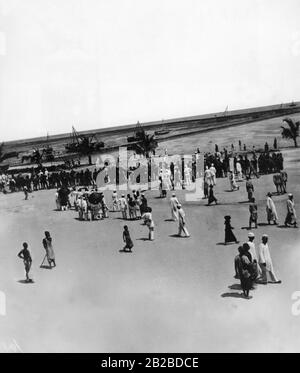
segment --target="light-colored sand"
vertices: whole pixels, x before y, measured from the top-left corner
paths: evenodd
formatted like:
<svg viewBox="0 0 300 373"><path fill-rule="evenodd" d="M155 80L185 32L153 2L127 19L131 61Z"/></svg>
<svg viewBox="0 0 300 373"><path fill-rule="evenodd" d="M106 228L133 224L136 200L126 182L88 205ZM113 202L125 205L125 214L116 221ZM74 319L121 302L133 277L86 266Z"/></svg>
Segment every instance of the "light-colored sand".
<svg viewBox="0 0 300 373"><path fill-rule="evenodd" d="M158 192L153 191L146 194L153 209L156 226L155 241L151 242L140 240L147 237L147 230L139 221L127 222L134 242L133 254L118 253L122 243L122 221L119 213L110 214L110 219L98 222L78 222L75 211L55 212L54 191L41 191L31 195L28 201L23 200L24 194L0 195L0 290L6 293L7 316L0 316L0 347L16 341L23 352L238 352L253 351L258 352L299 351L300 316L291 315L292 293L300 289L300 230L261 226L255 232L257 245L263 232L269 234L273 260L276 271L283 283L279 285L258 286L251 294L253 298L248 300L235 296L242 291L228 288L239 282L233 278L233 261L238 245L227 246L219 245L224 239L224 215L230 214L236 235L242 242L246 240L248 231L243 229L248 223L248 205L241 202L246 200L245 186L242 182L240 192L228 193L228 180L217 179L216 194L222 205L207 207L203 201L185 203L183 191L178 192L179 199L184 203L191 239L183 239L171 237L178 232L176 223L164 221L170 217L168 200L157 199ZM290 178L287 188L294 193L300 216L300 175L299 168L300 150L289 149L285 152L286 165ZM259 206L259 222L266 223L265 204L265 192L274 190L271 174L254 181L255 193ZM57 260L57 268L50 270L38 268L45 254L41 243L45 229L52 233ZM34 284L19 283L24 277L23 263L16 256L23 241L28 241L34 258L33 272ZM285 196L274 197L281 225L286 214ZM200 144L207 140L200 136L197 140ZM220 138L226 135L215 133L214 138ZM236 139L242 134L241 129L237 132Z"/></svg>

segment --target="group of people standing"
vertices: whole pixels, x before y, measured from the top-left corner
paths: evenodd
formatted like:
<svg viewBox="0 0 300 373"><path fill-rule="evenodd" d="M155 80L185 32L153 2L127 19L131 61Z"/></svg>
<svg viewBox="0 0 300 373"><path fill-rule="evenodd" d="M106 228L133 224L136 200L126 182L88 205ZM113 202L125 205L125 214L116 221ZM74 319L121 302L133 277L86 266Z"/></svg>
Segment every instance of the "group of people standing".
<svg viewBox="0 0 300 373"><path fill-rule="evenodd" d="M268 244L269 238L267 234L262 234L262 240L257 249L254 242L255 238L255 234L249 231L248 240L249 241L238 247L238 255L234 258L235 278L240 279L242 291L245 297L248 298L250 290L254 288L254 283L266 285L269 283L279 284L282 282L277 277L275 273L272 261L270 248Z"/></svg>

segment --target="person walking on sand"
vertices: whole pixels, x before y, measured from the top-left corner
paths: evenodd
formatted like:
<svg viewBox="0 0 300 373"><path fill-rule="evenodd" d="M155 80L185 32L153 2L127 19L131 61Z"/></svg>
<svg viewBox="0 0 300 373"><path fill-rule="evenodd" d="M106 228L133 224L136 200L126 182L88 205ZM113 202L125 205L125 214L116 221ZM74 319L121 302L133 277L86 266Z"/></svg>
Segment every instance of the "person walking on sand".
<svg viewBox="0 0 300 373"><path fill-rule="evenodd" d="M122 251L127 252L132 252L132 250L133 246L134 246L129 232L128 227L127 225L124 226L123 235L123 240L125 243L125 245Z"/></svg>
<svg viewBox="0 0 300 373"><path fill-rule="evenodd" d="M52 263L54 268L55 266L56 268L55 256L52 244L52 238L49 232L50 231L45 231L45 237L42 242L45 250L46 250L46 255L48 263L50 268L52 268Z"/></svg>
<svg viewBox="0 0 300 373"><path fill-rule="evenodd" d="M209 188L208 202L208 206L209 205L214 202L216 203L214 204L218 204L218 201L216 197L214 196L213 185L210 185Z"/></svg>
<svg viewBox="0 0 300 373"><path fill-rule="evenodd" d="M254 241L255 240L255 236L253 232L249 232L248 237L248 241L247 243L249 247L249 253L251 254L251 258L254 265L255 264L257 274L257 278L261 277L262 272L260 267L258 263L258 253L257 253Z"/></svg>
<svg viewBox="0 0 300 373"><path fill-rule="evenodd" d="M280 172L282 181L282 187L283 193L286 193L287 182L288 180L288 175L286 171L285 170L281 170Z"/></svg>
<svg viewBox="0 0 300 373"><path fill-rule="evenodd" d="M18 257L22 259L25 267L26 278L26 282L30 282L33 281L29 278L29 274L32 264L32 258L29 250L28 249L28 245L25 241L23 244L23 249L18 253Z"/></svg>
<svg viewBox="0 0 300 373"><path fill-rule="evenodd" d="M204 179L205 181L208 186L213 185L213 176L211 171L208 167L207 165L205 168L204 175Z"/></svg>
<svg viewBox="0 0 300 373"><path fill-rule="evenodd" d="M119 211L119 202L118 195L116 190L114 190L112 194L112 210L113 212L118 211Z"/></svg>
<svg viewBox="0 0 300 373"><path fill-rule="evenodd" d="M185 213L183 209L182 210L182 206L180 203L177 205L178 215L179 224L178 237L179 235L181 238L182 231L185 235L185 237L190 237L190 235L186 227Z"/></svg>
<svg viewBox="0 0 300 373"><path fill-rule="evenodd" d="M238 250L239 252L235 259L235 263L237 274L236 278L237 277L240 279L241 285L245 298L249 298L249 292L253 285L253 281L252 281L250 268L251 262L251 258L250 260L247 252L247 248L244 244L243 246L239 246Z"/></svg>
<svg viewBox="0 0 300 373"><path fill-rule="evenodd" d="M175 193L173 193L171 199L170 197L171 214L171 218L173 221L177 221L178 219L178 211L177 207L179 203L179 202L177 198Z"/></svg>
<svg viewBox="0 0 300 373"><path fill-rule="evenodd" d="M269 235L265 234L262 237L262 242L259 246L258 251L258 259L261 270L262 271L261 280L259 283L265 284L269 283L268 282L268 274L271 280L269 282L278 284L281 283L281 280L278 280L275 274L268 244L268 236Z"/></svg>
<svg viewBox="0 0 300 373"><path fill-rule="evenodd" d="M28 200L28 190L27 186L24 186L23 189L25 197L25 200Z"/></svg>
<svg viewBox="0 0 300 373"><path fill-rule="evenodd" d="M144 218L145 226L146 224L149 230L149 235L148 237L150 241L153 241L154 239L154 222L152 216L152 208L150 207L148 207L146 212L143 214L142 218L143 220Z"/></svg>
<svg viewBox="0 0 300 373"><path fill-rule="evenodd" d="M252 201L251 200L253 196L254 191L254 187L252 181L251 181L249 176L247 176L246 179L246 190L248 194L248 201Z"/></svg>
<svg viewBox="0 0 300 373"><path fill-rule="evenodd" d="M275 205L273 200L272 199L272 194L269 192L267 195L266 207L268 224L270 224L271 221L273 221L275 225L277 225L278 217Z"/></svg>
<svg viewBox="0 0 300 373"><path fill-rule="evenodd" d="M258 212L258 208L254 197L252 197L251 202L251 204L249 206L250 217L249 218L249 229L252 229L252 223L254 223L256 230L257 228Z"/></svg>
<svg viewBox="0 0 300 373"><path fill-rule="evenodd" d="M127 201L124 194L122 194L120 199L119 200L120 207L122 214L122 218L125 220L127 220L127 208L128 206Z"/></svg>
<svg viewBox="0 0 300 373"><path fill-rule="evenodd" d="M239 242L236 238L232 231L235 228L231 226L231 216L228 215L224 217L225 221L224 223L225 225L225 245L233 242L237 243Z"/></svg>
<svg viewBox="0 0 300 373"><path fill-rule="evenodd" d="M215 168L213 163L212 163L210 168L209 169L211 173L211 175L212 185L215 186L216 184L216 168Z"/></svg>
<svg viewBox="0 0 300 373"><path fill-rule="evenodd" d="M297 220L296 222L297 217L295 208L295 204L294 199L292 193L288 194L287 207L287 213L285 221L285 226L287 227L292 225L295 228L297 228Z"/></svg>
<svg viewBox="0 0 300 373"><path fill-rule="evenodd" d="M236 182L234 172L230 171L229 171L228 176L230 184L231 191L234 191L239 190L239 187Z"/></svg>

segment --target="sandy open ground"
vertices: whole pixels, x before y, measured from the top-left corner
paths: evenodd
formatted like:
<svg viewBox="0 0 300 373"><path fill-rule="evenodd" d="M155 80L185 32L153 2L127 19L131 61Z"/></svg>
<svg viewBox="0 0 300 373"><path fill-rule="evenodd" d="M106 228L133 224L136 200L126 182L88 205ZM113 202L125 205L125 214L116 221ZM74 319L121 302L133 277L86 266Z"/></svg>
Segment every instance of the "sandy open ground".
<svg viewBox="0 0 300 373"><path fill-rule="evenodd" d="M148 233L140 221L127 222L135 245L132 254L121 253L123 223L119 213L110 213L109 220L90 222L79 222L75 211L55 212L54 190L32 193L26 202L22 193L0 196L0 290L6 294L6 316L0 316L0 348L15 342L23 352L248 352L299 352L300 318L292 315L292 294L300 289L300 234L298 229L266 226L265 196L268 191L275 191L271 174L254 180L255 194L258 201L260 226L255 232L257 246L263 233L268 233L275 271L282 281L280 285L258 285L250 300L242 298L233 275L233 259L237 251L237 245L224 246L224 215L231 214L236 236L243 243L247 238L248 210L247 197L244 181L239 191L229 192L228 179L217 179L216 193L221 205L207 207L204 201L185 202L183 190L177 193L184 206L191 238L187 239L171 236L177 233L177 223L167 221L170 217L169 200L159 200L157 191L146 192L148 203L153 209L156 228L154 242L144 241ZM191 144L187 152L210 141L230 144L243 136L250 143L264 143L265 137L257 137L258 124L254 124L251 131L248 125L198 136L184 139L184 143ZM300 195L300 149L291 149L284 150L285 166L289 174L288 191L294 193L299 217ZM41 243L45 229L52 233L58 266L51 270L38 268L45 254ZM27 241L34 260L32 273L34 285L18 282L24 279L23 262L16 257L23 241ZM286 214L286 195L273 197L282 226ZM264 135L272 142L279 130L273 131L272 120L266 122ZM175 140L167 146L175 149L181 140Z"/></svg>

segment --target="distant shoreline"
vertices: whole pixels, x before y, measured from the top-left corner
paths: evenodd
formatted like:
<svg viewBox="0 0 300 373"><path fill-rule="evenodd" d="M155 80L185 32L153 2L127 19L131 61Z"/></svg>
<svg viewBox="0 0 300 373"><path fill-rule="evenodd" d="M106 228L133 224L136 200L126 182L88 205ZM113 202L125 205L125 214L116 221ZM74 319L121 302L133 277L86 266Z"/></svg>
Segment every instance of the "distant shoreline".
<svg viewBox="0 0 300 373"><path fill-rule="evenodd" d="M175 129L183 125L187 126L185 135L189 135L189 130L196 126L199 128L194 133L232 126L267 119L278 116L288 115L300 113L300 101L293 104L289 103L250 108L245 109L222 112L177 118L159 121L141 123L144 129L150 131L158 130L163 126L170 130ZM14 147L22 147L22 145L42 145L47 143L51 144L59 142L63 140L68 141L71 133L64 133L55 135L49 136L48 141L46 136L16 140L5 141L5 147L9 148ZM100 136L106 136L119 134L128 135L134 131L136 124L116 126L98 129L94 129L83 131L78 131L79 134L90 134L94 133ZM163 136L160 138L166 140L177 137L176 135ZM231 120L236 120L239 122L227 123ZM208 125L210 127L201 127Z"/></svg>

